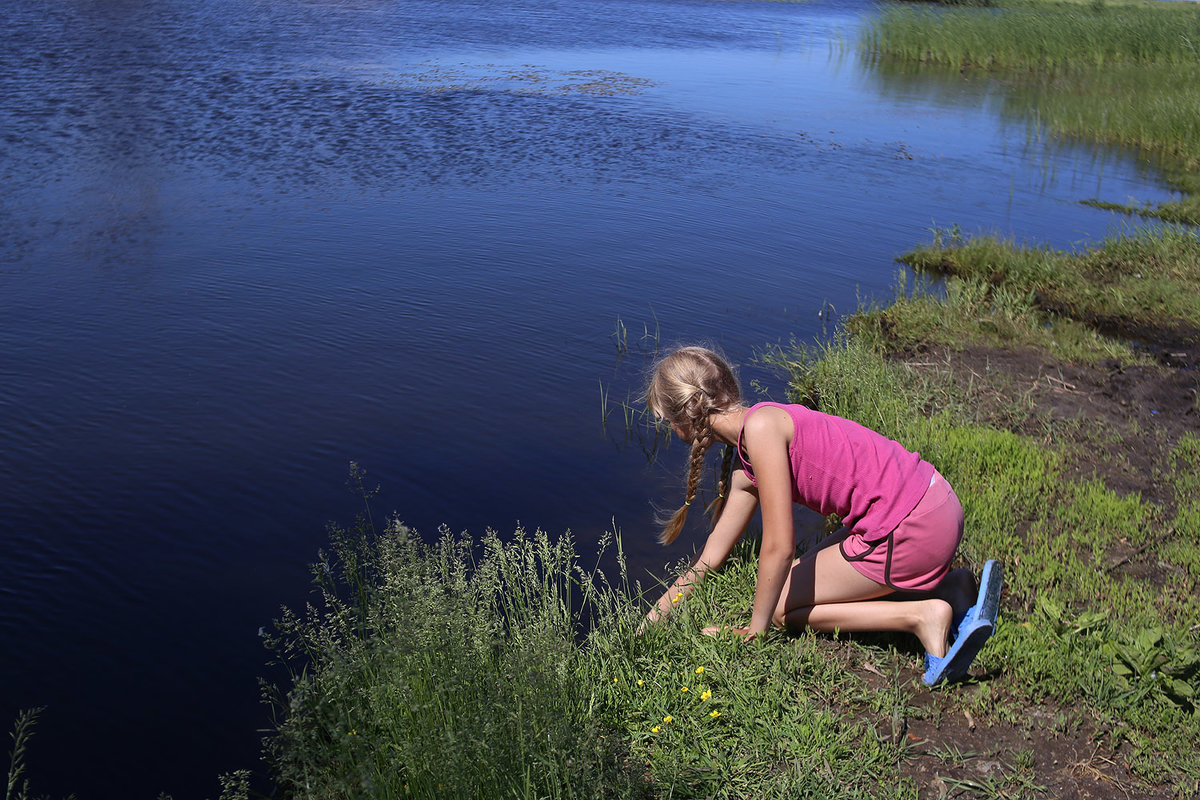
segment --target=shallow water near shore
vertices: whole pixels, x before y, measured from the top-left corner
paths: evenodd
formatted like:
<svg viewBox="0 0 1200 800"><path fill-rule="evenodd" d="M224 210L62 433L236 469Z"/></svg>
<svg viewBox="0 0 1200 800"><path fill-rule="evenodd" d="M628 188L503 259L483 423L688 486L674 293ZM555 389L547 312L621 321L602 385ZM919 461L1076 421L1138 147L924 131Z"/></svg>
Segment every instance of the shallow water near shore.
<svg viewBox="0 0 1200 800"><path fill-rule="evenodd" d="M35 793L94 797L215 796L217 773L254 765L268 713L258 702L257 676L268 674L258 634L284 604L302 604L327 520L350 521L362 505L344 485L351 460L365 468L377 518L392 511L419 530L572 529L584 550L616 525L638 578L689 551L698 527L665 552L654 543L651 503L677 500L682 448L669 448L654 465L625 436L619 410L602 427L601 385L614 403L639 392L646 332L663 344L707 340L744 365L763 344L820 336L828 318L869 299L887 300L898 271L893 259L943 224L1069 247L1107 234L1122 218L1077 203L1092 196L1155 202L1171 193L1121 152L1041 147L1020 120L1003 118L1004 87L984 79L895 73L868 65L854 52L855 30L874 5L595 0L574 3L201 1L187 5L14 0L0 25L0 410L4 410L0 505L0 722L26 707L46 706L28 756ZM630 351L621 356L612 333L627 328Z"/></svg>

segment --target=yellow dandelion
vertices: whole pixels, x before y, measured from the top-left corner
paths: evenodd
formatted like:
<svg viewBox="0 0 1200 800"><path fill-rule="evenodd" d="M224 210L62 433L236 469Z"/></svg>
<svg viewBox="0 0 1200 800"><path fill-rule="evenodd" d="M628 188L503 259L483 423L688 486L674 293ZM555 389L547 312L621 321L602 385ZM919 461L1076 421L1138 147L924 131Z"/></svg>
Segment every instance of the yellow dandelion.
<svg viewBox="0 0 1200 800"><path fill-rule="evenodd" d="M670 715L668 715L663 718L663 722L668 724L672 722L674 718Z"/></svg>
<svg viewBox="0 0 1200 800"><path fill-rule="evenodd" d="M681 592L675 595L672 599L672 603L678 603L683 597L683 593Z"/></svg>
<svg viewBox="0 0 1200 800"><path fill-rule="evenodd" d="M701 695L701 699L704 700L708 700L711 696L711 690L705 690Z"/></svg>
<svg viewBox="0 0 1200 800"><path fill-rule="evenodd" d="M643 686L644 684L644 680L640 679L637 681L637 685L639 686Z"/></svg>
<svg viewBox="0 0 1200 800"><path fill-rule="evenodd" d="M612 680L613 683L618 683L618 678L614 677Z"/></svg>
<svg viewBox="0 0 1200 800"><path fill-rule="evenodd" d="M695 671L695 674L699 675L704 673L706 669L702 666L698 666Z"/></svg>
<svg viewBox="0 0 1200 800"><path fill-rule="evenodd" d="M689 690L687 686L682 686L680 690L683 693L685 693L689 691Z"/></svg>
<svg viewBox="0 0 1200 800"><path fill-rule="evenodd" d="M656 733L660 732L660 727L656 725L651 730L652 733Z"/></svg>
<svg viewBox="0 0 1200 800"><path fill-rule="evenodd" d="M720 712L716 710L715 710L711 712L709 716L713 718L720 716Z"/></svg>

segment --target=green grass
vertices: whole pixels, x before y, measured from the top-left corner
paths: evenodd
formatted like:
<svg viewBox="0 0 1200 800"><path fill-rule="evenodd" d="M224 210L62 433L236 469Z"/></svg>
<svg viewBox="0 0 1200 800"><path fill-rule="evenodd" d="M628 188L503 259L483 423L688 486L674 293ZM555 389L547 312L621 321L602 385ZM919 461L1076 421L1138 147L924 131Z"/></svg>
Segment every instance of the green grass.
<svg viewBox="0 0 1200 800"><path fill-rule="evenodd" d="M950 304L962 309L949 319L966 319L974 330L992 331L994 340L1021 341L1051 350L1069 360L1123 356L1118 345L1095 333L1096 325L1119 325L1128 329L1154 328L1196 330L1200 323L1200 235L1193 229L1169 226L1118 235L1074 253L1033 246L1021 246L985 236L964 240L956 234L937 234L932 242L901 257L902 262L921 270L953 278L946 286ZM910 336L943 343L963 332L946 329L947 320L934 318L898 326ZM904 313L913 303L909 302L883 315Z"/></svg>
<svg viewBox="0 0 1200 800"><path fill-rule="evenodd" d="M628 743L594 721L598 687L580 681L589 669L586 652L577 645L576 604L601 619L612 619L614 592L597 595L592 575L582 573L570 539L517 533L505 544L492 532L479 543L446 534L430 546L398 523L373 538L365 523L354 529L335 531L332 548L315 570L321 592L321 607L283 616L272 644L285 663L297 665L292 687L279 706L285 716L270 749L272 764L288 797L334 798L365 797L636 797L639 776L625 766Z"/></svg>
<svg viewBox="0 0 1200 800"><path fill-rule="evenodd" d="M754 582L754 555L750 546L672 622L639 637L634 632L644 610L626 590L581 565L570 538L517 532L505 541L491 533L480 543L447 534L428 546L403 525L392 523L377 537L364 525L334 532L333 547L315 569L322 596L319 605L281 619L272 646L295 669L292 685L274 696L282 719L268 750L285 797L720 797L779 796L888 798L904 796L895 776L902 748L829 702L830 697L854 695L857 681L813 646L779 635L753 646L699 636L693 621L715 614L727 602L744 605L746 584Z"/></svg>
<svg viewBox="0 0 1200 800"><path fill-rule="evenodd" d="M18 713L11 736L13 745L9 753L9 767L7 775L5 800L28 800L30 793L29 781L24 777L26 770L25 758L29 742L38 717L42 709L28 709Z"/></svg>
<svg viewBox="0 0 1200 800"><path fill-rule="evenodd" d="M889 8L864 28L863 42L872 52L905 60L944 64L955 68L1016 69L1035 71L1060 71L1072 68L1097 68L1136 64L1175 67L1200 65L1200 10L1188 4L1089 6L1044 3L1000 10L963 9Z"/></svg>
<svg viewBox="0 0 1200 800"><path fill-rule="evenodd" d="M1200 8L1192 3L1063 3L1014 1L999 9L893 7L863 27L862 48L878 59L957 71L990 69L1006 82L1004 113L1028 121L1036 138L1046 133L1061 139L1130 147L1154 162L1181 198L1151 206L1086 198L1093 205L1174 222L1200 224Z"/></svg>

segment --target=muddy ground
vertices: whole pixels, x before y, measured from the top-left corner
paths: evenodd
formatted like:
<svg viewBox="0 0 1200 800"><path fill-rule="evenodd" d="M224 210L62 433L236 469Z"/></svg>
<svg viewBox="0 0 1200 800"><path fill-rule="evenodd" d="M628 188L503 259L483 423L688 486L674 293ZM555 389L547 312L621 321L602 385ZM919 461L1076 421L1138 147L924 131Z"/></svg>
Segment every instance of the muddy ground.
<svg viewBox="0 0 1200 800"><path fill-rule="evenodd" d="M905 354L908 363L949 366L958 381L971 380L992 388L984 397L996 405L982 413L1009 420L1020 433L1054 439L1056 445L1073 446L1076 476L1096 476L1117 493L1137 493L1173 515L1175 500L1170 487L1155 479L1155 468L1186 432L1200 434L1197 392L1200 387L1200 339L1195 332L1142 332L1137 336L1155 363L1148 366L1124 366L1112 361L1094 366L1060 363L1035 350L974 349ZM1172 786L1147 786L1129 770L1129 744L1114 746L1085 710L1048 703L1020 710L1012 716L1024 721L1016 725L999 725L975 720L937 692L916 692L913 702L928 712L885 724L879 735L903 739L910 753L903 772L916 783L920 798L999 797L1098 798L1104 800L1139 798L1191 798L1187 790ZM1110 553L1105 567L1155 582L1167 567L1154 556L1163 535L1157 535L1144 546ZM867 680L886 688L889 680L866 664L847 664ZM977 675L977 683L962 686L960 691L976 691L995 675ZM947 758L948 753L964 754L962 759Z"/></svg>

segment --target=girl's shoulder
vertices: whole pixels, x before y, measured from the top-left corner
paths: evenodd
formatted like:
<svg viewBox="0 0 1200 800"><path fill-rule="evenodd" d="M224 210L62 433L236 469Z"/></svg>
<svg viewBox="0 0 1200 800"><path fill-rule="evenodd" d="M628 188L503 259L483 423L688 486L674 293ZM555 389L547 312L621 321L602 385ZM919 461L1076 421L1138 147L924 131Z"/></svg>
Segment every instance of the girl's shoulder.
<svg viewBox="0 0 1200 800"><path fill-rule="evenodd" d="M743 443L782 438L790 443L794 429L795 409L803 409L803 406L790 406L785 404L764 402L756 404L748 410L742 426L742 439Z"/></svg>
<svg viewBox="0 0 1200 800"><path fill-rule="evenodd" d="M795 404L788 404L766 401L754 404L748 411L743 425L750 425L751 421L766 419L778 421L789 419L795 421L807 414L817 413L803 405Z"/></svg>

